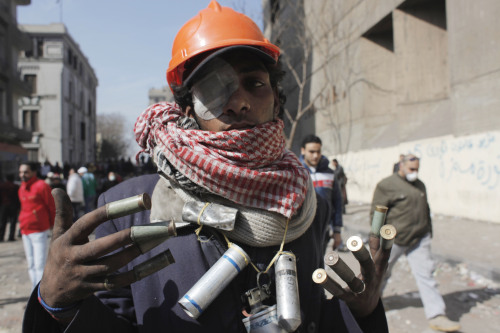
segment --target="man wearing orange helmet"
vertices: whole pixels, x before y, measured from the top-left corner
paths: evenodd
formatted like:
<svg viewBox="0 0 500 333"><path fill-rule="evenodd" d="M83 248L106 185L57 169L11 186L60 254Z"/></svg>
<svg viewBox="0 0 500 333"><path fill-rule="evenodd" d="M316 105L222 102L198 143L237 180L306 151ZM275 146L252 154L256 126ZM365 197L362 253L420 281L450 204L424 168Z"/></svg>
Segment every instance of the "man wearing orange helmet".
<svg viewBox="0 0 500 333"><path fill-rule="evenodd" d="M266 40L254 22L242 14L213 2L183 26L175 39L167 79L177 103L160 103L151 106L140 115L135 125L136 139L143 151L150 154L158 168L158 175L143 176L123 182L101 195L98 209L71 223L70 202L62 192L54 191L57 210L53 239L43 279L29 301L25 316L24 332L56 332L62 327L68 332L155 332L164 330L170 332L282 332L288 331L331 332L388 331L379 291L390 251L381 251L361 264L365 289L355 294L347 288L339 298L326 299L323 289L310 279L314 270L323 266L323 242L326 231L327 203L316 197L310 177L296 156L285 148L280 110L285 98L279 94L279 82L283 75L278 62L279 48ZM104 204L145 192L152 195L152 210L110 219ZM144 249L130 234L138 225L149 226L170 225L175 223L176 235L153 248ZM142 263L168 252L170 266L160 270L154 262ZM96 240L88 242L87 236L96 228Z"/></svg>

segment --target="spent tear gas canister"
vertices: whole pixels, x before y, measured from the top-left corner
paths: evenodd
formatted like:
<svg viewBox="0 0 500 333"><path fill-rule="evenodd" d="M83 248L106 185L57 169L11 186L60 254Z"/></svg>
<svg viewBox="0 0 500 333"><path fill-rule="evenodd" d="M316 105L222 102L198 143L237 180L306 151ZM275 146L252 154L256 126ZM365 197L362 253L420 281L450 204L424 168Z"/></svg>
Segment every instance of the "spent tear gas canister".
<svg viewBox="0 0 500 333"><path fill-rule="evenodd" d="M287 331L292 332L296 330L301 323L301 318L298 285L296 265L296 258L294 254L290 252L283 252L278 258L275 263L275 279L276 289L277 311L279 325Z"/></svg>
<svg viewBox="0 0 500 333"><path fill-rule="evenodd" d="M233 279L240 271L248 265L249 261L249 257L243 249L233 243L223 255L201 278L179 301L180 305L189 316L197 319L211 303Z"/></svg>
<svg viewBox="0 0 500 333"><path fill-rule="evenodd" d="M267 307L263 310L249 317L247 317L242 320L247 332L250 333L286 333L287 331L278 324L277 309L277 304Z"/></svg>

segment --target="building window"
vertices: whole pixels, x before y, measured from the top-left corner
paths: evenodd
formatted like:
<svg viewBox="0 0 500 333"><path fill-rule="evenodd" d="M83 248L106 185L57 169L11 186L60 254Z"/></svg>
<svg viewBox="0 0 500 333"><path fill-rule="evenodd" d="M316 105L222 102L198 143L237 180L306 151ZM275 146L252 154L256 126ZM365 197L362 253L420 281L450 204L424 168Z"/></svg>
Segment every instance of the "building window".
<svg viewBox="0 0 500 333"><path fill-rule="evenodd" d="M380 21L376 24L363 35L363 37L375 43L391 52L394 52L394 45L393 18L391 13L385 17Z"/></svg>
<svg viewBox="0 0 500 333"><path fill-rule="evenodd" d="M71 49L68 49L67 56L67 61L69 65L72 65L73 59L73 55Z"/></svg>
<svg viewBox="0 0 500 333"><path fill-rule="evenodd" d="M28 130L26 131L38 132L39 130L39 119L38 110L24 110L23 113L23 129Z"/></svg>
<svg viewBox="0 0 500 333"><path fill-rule="evenodd" d="M6 102L6 93L4 89L2 88L0 88L0 115L1 119L5 118L7 117Z"/></svg>
<svg viewBox="0 0 500 333"><path fill-rule="evenodd" d="M32 96L33 95L37 93L37 76L33 74L28 74L24 75L24 82L25 82L29 85Z"/></svg>
<svg viewBox="0 0 500 333"><path fill-rule="evenodd" d="M68 132L69 136L70 138L74 132L73 129L73 117L70 113L69 118L69 122L68 126L69 134Z"/></svg>
<svg viewBox="0 0 500 333"><path fill-rule="evenodd" d="M44 53L43 51L44 45L44 40L42 39L37 39L36 41L37 53L37 57L43 57Z"/></svg>
<svg viewBox="0 0 500 333"><path fill-rule="evenodd" d="M270 1L271 11L271 23L275 23L278 17L278 15L280 8L280 4L279 0L272 0Z"/></svg>
<svg viewBox="0 0 500 333"><path fill-rule="evenodd" d="M69 81L69 88L68 86L69 90L68 97L71 102L73 99L73 82L71 81Z"/></svg>
<svg viewBox="0 0 500 333"><path fill-rule="evenodd" d="M80 130L81 138L82 141L85 141L86 135L86 129L85 122L81 122Z"/></svg>
<svg viewBox="0 0 500 333"><path fill-rule="evenodd" d="M88 116L91 116L92 114L92 101L90 100L88 100L87 110Z"/></svg>
<svg viewBox="0 0 500 333"><path fill-rule="evenodd" d="M83 109L84 105L84 95L82 90L80 93L79 107Z"/></svg>

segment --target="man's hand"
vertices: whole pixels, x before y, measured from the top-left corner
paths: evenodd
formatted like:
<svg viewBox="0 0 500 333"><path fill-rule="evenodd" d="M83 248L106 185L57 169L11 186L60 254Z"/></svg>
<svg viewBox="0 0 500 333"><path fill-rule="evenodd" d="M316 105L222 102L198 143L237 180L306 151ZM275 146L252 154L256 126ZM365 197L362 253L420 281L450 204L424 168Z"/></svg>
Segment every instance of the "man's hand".
<svg viewBox="0 0 500 333"><path fill-rule="evenodd" d="M88 237L97 226L110 219L105 205L83 216L73 224L73 216L71 203L69 198L63 190L55 189L52 192L56 207L56 214L51 243L43 277L40 284L40 293L45 303L51 307L67 307L90 296L96 291L113 289L128 285L143 277L134 270L119 274L111 275L118 269L126 265L132 260L141 254L140 248L134 245L128 246L133 243L130 237L131 230L129 228L90 242ZM108 254L126 245L125 250L109 255Z"/></svg>
<svg viewBox="0 0 500 333"><path fill-rule="evenodd" d="M313 276L313 280L322 285L333 294L337 297L345 301L353 314L359 318L367 316L372 313L375 309L381 296L381 287L388 265L388 260L390 256L391 247L387 248L380 246L380 238L371 236L370 243L370 252L367 251L359 237L351 237L347 242L347 247L352 251L356 248L355 258L360 262L361 273L357 278L352 271L334 251L327 252L325 256L325 264L334 270L349 286L343 289L337 282L330 278L325 277L326 272L322 270L317 270Z"/></svg>

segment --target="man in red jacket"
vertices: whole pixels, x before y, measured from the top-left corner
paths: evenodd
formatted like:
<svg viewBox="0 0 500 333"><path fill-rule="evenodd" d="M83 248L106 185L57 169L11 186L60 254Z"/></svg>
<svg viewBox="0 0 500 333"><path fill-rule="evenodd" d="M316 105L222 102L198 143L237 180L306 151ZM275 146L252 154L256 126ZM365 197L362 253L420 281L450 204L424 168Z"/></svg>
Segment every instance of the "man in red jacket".
<svg viewBox="0 0 500 333"><path fill-rule="evenodd" d="M19 189L19 197L21 204L21 210L19 215L20 227L24 247L27 261L29 274L33 288L38 284L42 277L43 271L45 265L49 242L48 241L49 231L52 227L54 223L55 213L55 205L54 200L51 194L51 188L42 180L36 178L36 166L31 163L24 163L20 165L19 174L22 183Z"/></svg>

